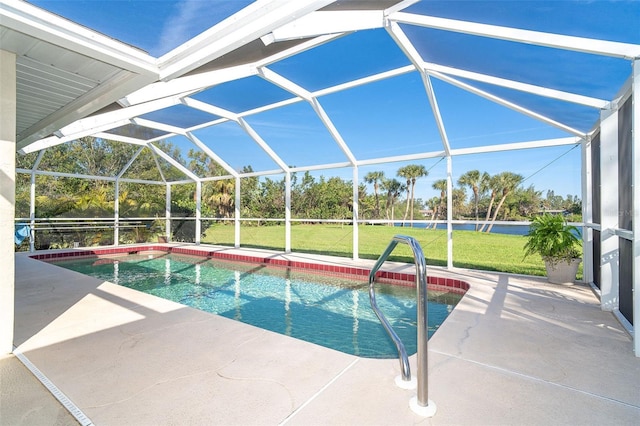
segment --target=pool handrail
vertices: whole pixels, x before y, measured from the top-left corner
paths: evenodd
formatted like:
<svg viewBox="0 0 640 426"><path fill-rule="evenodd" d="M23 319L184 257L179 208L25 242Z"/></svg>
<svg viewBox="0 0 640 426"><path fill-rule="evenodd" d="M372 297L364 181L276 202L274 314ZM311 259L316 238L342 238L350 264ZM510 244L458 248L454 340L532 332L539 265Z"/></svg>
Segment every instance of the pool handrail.
<svg viewBox="0 0 640 426"><path fill-rule="evenodd" d="M417 240L412 237L403 235L395 235L385 250L380 256L369 274L369 289L370 301L372 308L396 346L400 359L402 379L406 381L412 380L408 358L405 347L401 340L377 305L374 286L376 274L398 243L408 244L412 251L416 268L417 306L417 403L420 408L429 406L428 393L428 365L427 361L428 339L428 313L427 292L426 261L421 247Z"/></svg>

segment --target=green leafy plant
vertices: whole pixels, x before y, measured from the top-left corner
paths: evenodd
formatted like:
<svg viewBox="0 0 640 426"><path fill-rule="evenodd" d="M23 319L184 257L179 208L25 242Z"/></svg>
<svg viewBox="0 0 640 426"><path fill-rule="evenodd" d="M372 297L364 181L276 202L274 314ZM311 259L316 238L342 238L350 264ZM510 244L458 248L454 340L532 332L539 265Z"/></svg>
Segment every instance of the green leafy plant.
<svg viewBox="0 0 640 426"><path fill-rule="evenodd" d="M564 217L560 215L555 215L545 214L535 218L531 224L529 233L527 235L527 241L524 247L526 257L533 254L539 254L543 260L554 265L563 261L569 263L574 259L581 257L581 242L579 230L575 226L569 225Z"/></svg>

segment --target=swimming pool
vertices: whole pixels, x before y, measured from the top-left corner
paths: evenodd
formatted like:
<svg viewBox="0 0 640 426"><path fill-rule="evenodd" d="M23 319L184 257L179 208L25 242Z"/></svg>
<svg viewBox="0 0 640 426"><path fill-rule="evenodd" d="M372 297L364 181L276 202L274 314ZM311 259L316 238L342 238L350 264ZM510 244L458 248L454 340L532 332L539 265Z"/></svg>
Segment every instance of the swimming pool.
<svg viewBox="0 0 640 426"><path fill-rule="evenodd" d="M57 265L107 281L180 303L188 306L354 355L371 358L396 358L398 352L370 307L367 281L361 277L355 279L315 274L294 269L265 267L265 265L233 262L167 253L148 253L107 257L56 261ZM414 288L387 284L376 284L377 302L404 343L409 354L416 353L416 296ZM460 292L429 291L429 336L433 334L442 323L462 296Z"/></svg>

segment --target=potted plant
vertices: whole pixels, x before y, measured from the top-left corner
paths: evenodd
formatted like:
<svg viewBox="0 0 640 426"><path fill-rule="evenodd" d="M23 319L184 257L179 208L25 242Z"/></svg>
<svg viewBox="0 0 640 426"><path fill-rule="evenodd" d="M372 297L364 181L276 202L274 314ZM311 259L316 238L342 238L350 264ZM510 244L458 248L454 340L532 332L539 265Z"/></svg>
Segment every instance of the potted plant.
<svg viewBox="0 0 640 426"><path fill-rule="evenodd" d="M537 217L532 221L525 246L525 257L538 253L545 262L548 280L552 283L574 283L578 267L581 261L581 242L579 230L575 226L569 225L562 215L545 214Z"/></svg>

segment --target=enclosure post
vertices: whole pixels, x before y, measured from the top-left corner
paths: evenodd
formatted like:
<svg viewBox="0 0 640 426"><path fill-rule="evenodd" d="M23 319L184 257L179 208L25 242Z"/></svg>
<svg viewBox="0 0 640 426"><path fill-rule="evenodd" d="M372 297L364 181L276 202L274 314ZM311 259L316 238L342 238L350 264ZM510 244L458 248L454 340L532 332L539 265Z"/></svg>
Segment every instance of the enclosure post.
<svg viewBox="0 0 640 426"><path fill-rule="evenodd" d="M453 197L452 180L452 158L449 154L446 158L447 158L447 223L447 268L449 269L453 268L453 242L452 231L453 209L453 205L452 201Z"/></svg>
<svg viewBox="0 0 640 426"><path fill-rule="evenodd" d="M30 252L35 252L35 197L36 177L33 169L30 178L30 230Z"/></svg>
<svg viewBox="0 0 640 426"><path fill-rule="evenodd" d="M36 172L43 157L46 151L46 148L39 152L37 157L32 167L31 172L30 199L30 252L35 252L35 239L36 235L35 222L36 217L35 213L36 193Z"/></svg>
<svg viewBox="0 0 640 426"><path fill-rule="evenodd" d="M640 170L638 166L640 159L640 66L640 60L636 59L633 63L632 90L633 103L632 104L632 121L631 125L632 133L632 184L633 190L632 199L633 207L632 218L633 246L632 251L633 255L632 280L632 291L635 296L633 302L633 318L634 336L633 341L635 356L640 358L640 334L638 331L640 328L640 273L639 275L640 266Z"/></svg>
<svg viewBox="0 0 640 426"><path fill-rule="evenodd" d="M236 176L235 187L235 202L234 225L234 247L239 249L240 245L240 219L241 205L240 207L241 201L241 178Z"/></svg>
<svg viewBox="0 0 640 426"><path fill-rule="evenodd" d="M195 230L195 242L198 246L201 241L201 203L202 183L199 179L196 183L196 207Z"/></svg>
<svg viewBox="0 0 640 426"><path fill-rule="evenodd" d="M14 245L15 219L15 189L16 129L17 110L16 105L16 54L0 49L0 266L3 276L0 280L0 355L9 354L13 349L14 325L15 273L15 249Z"/></svg>
<svg viewBox="0 0 640 426"><path fill-rule="evenodd" d="M353 242L352 246L353 254L353 260L359 260L359 230L358 226L359 210L359 202L358 198L359 194L358 175L358 168L356 164L353 167L353 220L352 224L353 238Z"/></svg>
<svg viewBox="0 0 640 426"><path fill-rule="evenodd" d="M165 213L165 227L166 241L169 242L171 241L171 185L168 183L166 183L166 190Z"/></svg>
<svg viewBox="0 0 640 426"><path fill-rule="evenodd" d="M581 186L582 190L582 214L584 223L593 223L593 217L592 210L593 206L592 195L592 162L591 155L590 138L582 140L581 149L582 171L581 176L582 182ZM582 227L583 251L583 282L588 283L593 283L593 229L589 226Z"/></svg>
<svg viewBox="0 0 640 426"><path fill-rule="evenodd" d="M115 191L114 204L114 245L119 246L119 179L115 179L115 186L114 193Z"/></svg>
<svg viewBox="0 0 640 426"><path fill-rule="evenodd" d="M619 250L618 237L615 233L618 223L618 114L617 109L601 111L601 144L600 167L601 185L600 189L601 199L601 259L594 260L601 263L601 277L600 281L601 299L601 306L603 310L612 311L619 307L619 286L619 270L618 266Z"/></svg>
<svg viewBox="0 0 640 426"><path fill-rule="evenodd" d="M291 253L291 172L287 170L285 174L285 253Z"/></svg>

